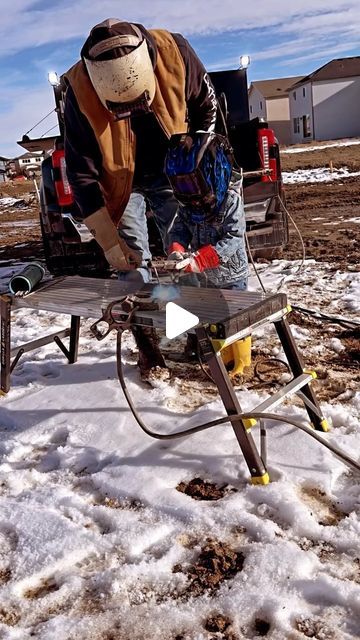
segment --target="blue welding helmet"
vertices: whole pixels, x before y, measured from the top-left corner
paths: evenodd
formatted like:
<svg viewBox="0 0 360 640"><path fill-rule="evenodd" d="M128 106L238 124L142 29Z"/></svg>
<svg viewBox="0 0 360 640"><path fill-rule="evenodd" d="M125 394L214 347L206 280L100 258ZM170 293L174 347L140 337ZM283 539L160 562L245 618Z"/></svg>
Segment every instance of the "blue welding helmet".
<svg viewBox="0 0 360 640"><path fill-rule="evenodd" d="M199 222L207 217L218 213L226 195L230 181L233 163L232 149L227 139L219 134L208 132L198 132L190 136L186 134L180 135L173 135L170 140L169 147L165 161L165 172L173 190L176 199L183 205L191 210L194 221Z"/></svg>

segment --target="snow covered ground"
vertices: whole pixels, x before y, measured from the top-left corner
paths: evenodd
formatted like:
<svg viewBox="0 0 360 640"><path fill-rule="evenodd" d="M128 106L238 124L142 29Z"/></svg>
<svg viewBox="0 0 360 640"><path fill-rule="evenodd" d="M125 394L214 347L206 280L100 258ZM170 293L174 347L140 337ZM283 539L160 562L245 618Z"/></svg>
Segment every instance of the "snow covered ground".
<svg viewBox="0 0 360 640"><path fill-rule="evenodd" d="M360 172L350 172L347 167L343 167L336 169L332 169L328 167L320 167L322 168L306 169L300 169L289 172L283 171L282 176L284 184L305 183L309 183L330 182L334 180L339 180L359 176Z"/></svg>
<svg viewBox="0 0 360 640"><path fill-rule="evenodd" d="M281 153L286 153L290 154L297 153L301 153L309 151L318 151L324 149L335 147L352 146L360 144L360 140L355 138L350 138L352 139L339 140L331 142L319 143L315 145L307 145L291 146L287 148L282 149Z"/></svg>
<svg viewBox="0 0 360 640"><path fill-rule="evenodd" d="M70 366L54 344L24 355L13 372L11 392L0 401L0 638L7 640L141 640L166 640L253 639L265 636L272 640L313 638L340 640L360 638L360 477L307 435L284 423L270 427L268 438L268 466L272 481L268 486L250 486L248 471L230 425L221 426L182 440L153 441L138 428L128 409L116 378L113 334L99 343L91 335L86 321L81 330L79 360ZM329 271L327 264L307 261L299 274L299 262L276 261L259 267L266 289L288 291L290 301L356 320L360 313L360 274ZM152 389L139 380L132 341L127 337L124 352L125 370L131 392L146 423L157 432L170 433L223 415L222 403L212 394L201 395L201 386L179 380ZM332 429L322 436L359 460L360 392L352 390L340 400L322 405ZM68 325L67 317L21 310L14 315L13 338L16 345ZM196 500L179 489L195 478L213 483L221 491L218 500ZM237 392L242 408L249 411L267 395L240 386ZM273 331L261 331L254 340L279 356ZM306 414L298 403L286 403L278 412L306 421ZM300 323L292 329L300 347L305 349L312 336ZM251 278L251 289L259 288L255 278Z"/></svg>

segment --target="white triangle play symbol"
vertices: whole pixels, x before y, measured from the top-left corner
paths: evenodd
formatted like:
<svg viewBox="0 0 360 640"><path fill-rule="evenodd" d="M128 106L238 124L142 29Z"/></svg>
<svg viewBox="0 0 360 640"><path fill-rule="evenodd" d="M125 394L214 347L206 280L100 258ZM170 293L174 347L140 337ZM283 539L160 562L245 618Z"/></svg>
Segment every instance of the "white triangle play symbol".
<svg viewBox="0 0 360 640"><path fill-rule="evenodd" d="M195 326L199 323L199 318L195 315L187 311L178 305L172 302L166 303L166 338L171 339L177 337L189 329Z"/></svg>

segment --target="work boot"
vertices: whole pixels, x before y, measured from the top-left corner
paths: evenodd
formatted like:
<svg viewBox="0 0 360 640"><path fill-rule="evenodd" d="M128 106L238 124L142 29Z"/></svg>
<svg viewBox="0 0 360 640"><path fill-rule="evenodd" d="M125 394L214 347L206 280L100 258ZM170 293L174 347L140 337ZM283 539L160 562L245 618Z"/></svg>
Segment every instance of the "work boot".
<svg viewBox="0 0 360 640"><path fill-rule="evenodd" d="M142 380L154 383L158 380L164 381L170 378L170 373L159 348L159 338L154 328L150 327L144 327L132 325L131 330L135 339L139 354L138 357L138 365Z"/></svg>

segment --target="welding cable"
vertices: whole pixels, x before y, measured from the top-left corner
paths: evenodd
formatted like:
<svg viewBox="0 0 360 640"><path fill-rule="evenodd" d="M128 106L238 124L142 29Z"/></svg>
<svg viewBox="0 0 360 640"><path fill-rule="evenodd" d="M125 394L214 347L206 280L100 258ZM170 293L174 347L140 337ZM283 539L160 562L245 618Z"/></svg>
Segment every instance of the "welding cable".
<svg viewBox="0 0 360 640"><path fill-rule="evenodd" d="M246 232L245 235L245 239L248 252L250 260L259 283L264 293L268 293L264 285L257 268L254 261L249 242L248 237Z"/></svg>
<svg viewBox="0 0 360 640"><path fill-rule="evenodd" d="M266 380L263 376L270 372L271 370L271 365L278 363L286 368L286 373L291 374L291 370L289 364L279 358L273 357L269 358L263 358L255 363L254 368L254 374L259 380L265 384L274 384L280 382L276 379L270 380ZM260 372L259 367L265 364L269 365L270 370Z"/></svg>
<svg viewBox="0 0 360 640"><path fill-rule="evenodd" d="M300 242L301 242L302 252L301 262L296 273L296 274L300 274L303 268L306 257L306 250L303 238L299 228L296 223L293 217L288 210L285 204L280 196L278 195L277 197L283 209L283 210L289 218L294 228L298 235Z"/></svg>
<svg viewBox="0 0 360 640"><path fill-rule="evenodd" d="M188 436L225 423L252 419L262 420L263 419L286 423L299 429L308 434L328 449L345 464L355 471L360 472L360 464L338 448L322 439L318 434L309 427L296 420L290 418L286 416L269 413L257 412L253 412L241 413L216 419L200 425L181 431L170 434L161 434L149 429L140 416L135 406L131 396L127 388L122 365L122 331L117 330L117 347L116 351L117 367L117 371L119 382L129 407L135 420L142 430L149 436L155 439L164 440L171 440Z"/></svg>
<svg viewBox="0 0 360 640"><path fill-rule="evenodd" d="M320 321L326 321L343 325L346 328L353 328L360 327L360 322L353 319L349 319L338 316L323 313L319 311L306 308L299 305L291 305L293 309L301 313L313 316Z"/></svg>

